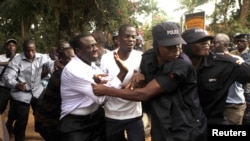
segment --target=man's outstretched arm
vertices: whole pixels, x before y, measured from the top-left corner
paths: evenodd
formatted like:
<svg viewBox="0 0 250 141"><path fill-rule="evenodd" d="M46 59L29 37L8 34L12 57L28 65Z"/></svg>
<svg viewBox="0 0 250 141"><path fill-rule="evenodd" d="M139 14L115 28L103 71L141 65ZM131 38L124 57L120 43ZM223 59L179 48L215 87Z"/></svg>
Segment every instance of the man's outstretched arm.
<svg viewBox="0 0 250 141"><path fill-rule="evenodd" d="M164 89L162 89L158 82L154 79L148 83L145 87L141 88L136 88L132 90L130 89L118 89L110 87L105 86L101 84L92 84L94 94L98 96L105 96L103 95L109 96L118 97L129 100L136 101L146 101L150 99L155 96L164 92Z"/></svg>

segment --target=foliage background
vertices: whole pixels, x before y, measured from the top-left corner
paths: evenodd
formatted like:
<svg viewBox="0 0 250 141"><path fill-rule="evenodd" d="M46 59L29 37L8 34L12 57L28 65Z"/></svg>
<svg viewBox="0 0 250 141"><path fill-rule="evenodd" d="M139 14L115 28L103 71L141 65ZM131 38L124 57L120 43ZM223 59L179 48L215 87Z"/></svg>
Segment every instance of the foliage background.
<svg viewBox="0 0 250 141"><path fill-rule="evenodd" d="M100 30L104 32L110 44L111 34L118 29L120 24L127 23L132 23L138 28L138 34L142 35L146 41L150 41L147 46L151 46L151 30L152 26L159 22L170 20L165 12L157 7L157 0L0 0L0 44L3 44L4 41L9 38L14 38L18 40L18 50L21 51L21 45L24 38L32 38L36 40L37 46L37 50L40 52L48 52L49 49L57 45L57 41L61 39L69 40L75 33L84 32L90 32L94 30ZM209 17L214 22L206 28L212 33L223 32L228 34L231 36L237 32L243 32L250 33L250 18L249 14L250 0L177 0L181 3L180 9L185 9L185 13L190 13L197 12L195 8L208 2L213 1L216 6L213 15ZM142 17L151 19L150 22L141 21L138 17ZM171 0L166 0L166 4L171 5ZM2 52L2 48L0 48L0 52Z"/></svg>

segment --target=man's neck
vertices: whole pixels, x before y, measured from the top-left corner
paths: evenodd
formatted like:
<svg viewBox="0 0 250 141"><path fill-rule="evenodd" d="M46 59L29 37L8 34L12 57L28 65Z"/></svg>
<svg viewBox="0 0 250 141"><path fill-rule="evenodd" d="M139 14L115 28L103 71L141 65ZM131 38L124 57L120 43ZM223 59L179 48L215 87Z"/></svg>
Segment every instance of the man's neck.
<svg viewBox="0 0 250 141"><path fill-rule="evenodd" d="M190 58L191 62L192 60L192 64L196 70L197 69L198 69L201 64L203 57L193 56L191 57Z"/></svg>
<svg viewBox="0 0 250 141"><path fill-rule="evenodd" d="M238 49L239 53L241 53L248 49L248 47L247 47L243 49Z"/></svg>
<svg viewBox="0 0 250 141"><path fill-rule="evenodd" d="M118 54L121 60L123 60L123 61L128 59L129 56L131 52L132 51L128 52L130 51L125 51L119 48L118 50Z"/></svg>
<svg viewBox="0 0 250 141"><path fill-rule="evenodd" d="M6 58L11 58L15 56L15 54L11 53L6 53Z"/></svg>

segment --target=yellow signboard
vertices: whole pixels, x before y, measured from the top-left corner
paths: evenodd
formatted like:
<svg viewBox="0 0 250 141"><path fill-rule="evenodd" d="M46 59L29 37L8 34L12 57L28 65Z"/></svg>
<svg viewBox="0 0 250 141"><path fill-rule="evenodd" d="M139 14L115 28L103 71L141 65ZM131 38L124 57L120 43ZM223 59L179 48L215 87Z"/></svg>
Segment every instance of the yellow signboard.
<svg viewBox="0 0 250 141"><path fill-rule="evenodd" d="M205 12L197 12L199 13L194 13L185 15L185 29L189 29L197 27L204 29L205 29Z"/></svg>

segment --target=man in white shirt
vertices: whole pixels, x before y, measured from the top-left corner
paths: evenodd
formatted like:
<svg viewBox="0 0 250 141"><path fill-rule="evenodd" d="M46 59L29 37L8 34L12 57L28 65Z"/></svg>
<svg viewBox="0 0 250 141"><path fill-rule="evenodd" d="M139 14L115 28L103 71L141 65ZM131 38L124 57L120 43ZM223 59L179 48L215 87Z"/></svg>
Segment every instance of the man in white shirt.
<svg viewBox="0 0 250 141"><path fill-rule="evenodd" d="M106 133L107 141L113 141L124 140L124 134L126 130L128 141L144 141L145 139L144 128L142 120L142 107L141 102L137 101L133 101L127 100L120 98L115 97L111 97L104 105L105 113ZM101 63L101 69L111 77L116 76L119 72L119 68L115 62L114 57L114 53L115 51L123 63L129 70L125 78L122 82L123 87L126 87L129 83L132 77L135 70L139 72L140 65L142 52L140 51L134 50L136 39L137 34L136 33L136 28L129 24L123 24L119 30L119 34L118 38L120 43L120 48L117 49L111 52L107 53L102 56Z"/></svg>
<svg viewBox="0 0 250 141"><path fill-rule="evenodd" d="M107 97L98 97L93 94L91 83L96 83L96 78L100 77L105 76L101 70L94 63L98 57L98 50L97 43L93 36L89 34L80 34L75 36L71 42L71 45L73 48L76 56L72 58L70 62L65 66L61 76L61 113L59 129L61 133L62 141L104 141L104 111L101 105L102 105L106 98ZM112 86L119 88L122 80L123 80L127 73L126 67L125 69L120 69L120 73L106 84ZM105 82L107 80L103 80L99 83Z"/></svg>

